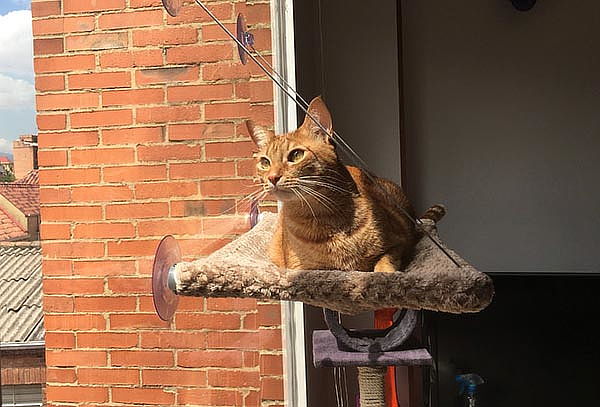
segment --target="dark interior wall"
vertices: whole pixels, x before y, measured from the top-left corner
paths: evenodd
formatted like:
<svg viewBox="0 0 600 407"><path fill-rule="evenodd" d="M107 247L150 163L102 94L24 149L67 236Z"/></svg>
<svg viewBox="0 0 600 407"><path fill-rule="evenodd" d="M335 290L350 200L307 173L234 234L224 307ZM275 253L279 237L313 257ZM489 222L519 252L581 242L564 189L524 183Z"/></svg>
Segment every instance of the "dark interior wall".
<svg viewBox="0 0 600 407"><path fill-rule="evenodd" d="M594 0L571 2L560 0L540 0L531 12L524 13L514 10L509 1L465 1L403 0L402 6L405 131L407 142L408 193L418 208L423 208L433 203L444 202L450 211L441 228L442 235L449 244L483 270L595 270L600 271L600 190L597 186L600 167L600 3Z"/></svg>
<svg viewBox="0 0 600 407"><path fill-rule="evenodd" d="M600 389L597 385L597 368L600 358L596 329L600 299L597 293L600 286L600 276L568 276L555 274L538 276L494 276L496 295L494 301L486 310L477 314L455 315L439 313L427 313L427 319L437 334L433 352L437 357L439 387L435 387L433 400L436 407L453 407L458 390L454 375L465 373L478 373L487 382L479 387L479 405L489 407L522 407L539 406L552 407L597 405L600 398Z"/></svg>

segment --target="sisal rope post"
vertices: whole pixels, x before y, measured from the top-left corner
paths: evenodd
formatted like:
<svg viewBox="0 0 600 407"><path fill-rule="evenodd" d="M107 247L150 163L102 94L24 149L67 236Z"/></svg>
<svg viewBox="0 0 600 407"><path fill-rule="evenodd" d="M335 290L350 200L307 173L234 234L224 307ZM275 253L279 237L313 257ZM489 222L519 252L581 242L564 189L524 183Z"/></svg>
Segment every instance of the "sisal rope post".
<svg viewBox="0 0 600 407"><path fill-rule="evenodd" d="M386 407L385 398L385 376L387 371L386 367L358 367L358 375L360 398L360 407Z"/></svg>

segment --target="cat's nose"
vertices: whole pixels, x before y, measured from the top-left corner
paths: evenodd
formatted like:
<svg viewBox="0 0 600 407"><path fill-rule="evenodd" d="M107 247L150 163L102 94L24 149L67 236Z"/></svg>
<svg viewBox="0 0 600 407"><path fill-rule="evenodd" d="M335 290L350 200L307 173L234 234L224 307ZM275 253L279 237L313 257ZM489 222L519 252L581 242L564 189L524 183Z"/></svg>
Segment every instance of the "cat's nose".
<svg viewBox="0 0 600 407"><path fill-rule="evenodd" d="M269 174L268 179L274 187L275 186L276 186L278 182L281 178L281 176L277 175L270 175Z"/></svg>

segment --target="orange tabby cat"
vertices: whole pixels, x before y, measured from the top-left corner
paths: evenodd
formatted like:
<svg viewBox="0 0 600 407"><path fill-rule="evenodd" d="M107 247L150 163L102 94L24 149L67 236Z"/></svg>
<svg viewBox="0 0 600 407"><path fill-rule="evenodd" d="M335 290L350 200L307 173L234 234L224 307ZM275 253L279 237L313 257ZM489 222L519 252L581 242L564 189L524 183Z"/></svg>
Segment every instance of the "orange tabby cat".
<svg viewBox="0 0 600 407"><path fill-rule="evenodd" d="M338 158L331 139L332 123L331 116L322 99L318 96L310 103L309 111L327 130L327 134L307 116L302 126L295 131L277 136L269 130L251 122L247 122L250 135L259 148L257 159L258 174L264 185L282 204L278 224L270 248L271 259L278 266L293 269L325 269L371 271L389 271L401 270L410 257L418 237L414 225L395 205L400 205L414 217L414 212L401 188L392 182L381 178L369 177L362 169L343 165ZM432 217L439 208L434 206L425 216Z"/></svg>

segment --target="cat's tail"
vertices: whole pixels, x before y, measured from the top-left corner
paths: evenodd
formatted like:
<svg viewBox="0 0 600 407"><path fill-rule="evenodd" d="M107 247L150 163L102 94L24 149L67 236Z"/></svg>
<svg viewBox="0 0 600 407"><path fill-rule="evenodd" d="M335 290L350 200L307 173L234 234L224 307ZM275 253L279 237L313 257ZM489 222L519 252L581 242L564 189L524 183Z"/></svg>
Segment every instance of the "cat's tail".
<svg viewBox="0 0 600 407"><path fill-rule="evenodd" d="M439 204L437 204L432 206L428 209L425 212L421 217L421 219L429 219L435 222L436 223L440 221L445 215L446 213L446 209L443 205Z"/></svg>

